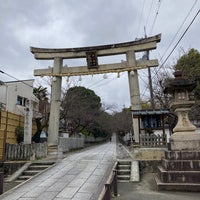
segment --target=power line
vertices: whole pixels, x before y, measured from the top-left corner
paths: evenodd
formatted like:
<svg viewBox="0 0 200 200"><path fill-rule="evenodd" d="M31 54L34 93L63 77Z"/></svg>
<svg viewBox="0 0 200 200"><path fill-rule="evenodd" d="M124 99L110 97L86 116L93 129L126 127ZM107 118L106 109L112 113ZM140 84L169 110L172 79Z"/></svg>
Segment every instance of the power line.
<svg viewBox="0 0 200 200"><path fill-rule="evenodd" d="M156 19L157 21L157 16L158 16L161 4L161 0L158 0L158 8L156 12L156 15L155 15L153 23L150 31L150 35L151 35L155 25Z"/></svg>
<svg viewBox="0 0 200 200"><path fill-rule="evenodd" d="M15 79L16 81L21 82L26 85L32 88L34 87L30 85L29 84L22 80L20 80L13 76L1 70L0 69L0 73L4 74L11 78Z"/></svg>
<svg viewBox="0 0 200 200"><path fill-rule="evenodd" d="M102 78L102 79L88 86L88 88L94 87L94 86L99 84L101 82L105 80L105 78ZM111 74L106 75L109 77Z"/></svg>
<svg viewBox="0 0 200 200"><path fill-rule="evenodd" d="M198 15L200 11L200 9L199 9L194 17L184 32L181 37L176 44L170 53L167 57L162 64L162 65L166 62L173 52L183 38L188 30L189 30L190 26L191 26Z"/></svg>
<svg viewBox="0 0 200 200"><path fill-rule="evenodd" d="M192 6L188 13L184 19L176 33L169 44L162 56L160 54L158 51L158 49L156 49L159 57L159 59L161 62L162 64L163 62L163 58L166 53L167 52L169 48L172 44L178 34L183 26L185 22L191 13L191 11L192 11L194 7L197 2L197 0L195 0L195 1ZM155 71L155 75L157 75L157 74L160 69L160 67L156 73ZM166 73L167 75L167 72L164 67L165 74Z"/></svg>
<svg viewBox="0 0 200 200"><path fill-rule="evenodd" d="M160 66L157 72L156 71L156 76L160 70L169 58L176 48L187 32L195 20L198 15L200 11L200 9L199 9L188 26L187 27L183 34L182 34L180 38L175 45L169 54Z"/></svg>
<svg viewBox="0 0 200 200"><path fill-rule="evenodd" d="M141 23L143 13L145 2L145 0L143 0L142 9L141 8L140 18L138 24L137 32L136 37L137 38L139 31Z"/></svg>
<svg viewBox="0 0 200 200"><path fill-rule="evenodd" d="M151 2L150 8L148 13L146 22L145 27L147 27L149 21L150 15L152 8L153 4L153 0Z"/></svg>
<svg viewBox="0 0 200 200"><path fill-rule="evenodd" d="M167 48L163 54L161 58L162 59L165 55L169 48L172 44L178 34L183 26L187 19L191 13L194 7L197 2L197 0L195 0L195 1L192 6L188 13L184 19L176 33L169 44Z"/></svg>
<svg viewBox="0 0 200 200"><path fill-rule="evenodd" d="M112 79L108 80L108 81L101 84L95 87L92 87L92 89L103 86L118 78L119 77L113 77ZM123 74L119 76L122 76L126 73L121 73Z"/></svg>

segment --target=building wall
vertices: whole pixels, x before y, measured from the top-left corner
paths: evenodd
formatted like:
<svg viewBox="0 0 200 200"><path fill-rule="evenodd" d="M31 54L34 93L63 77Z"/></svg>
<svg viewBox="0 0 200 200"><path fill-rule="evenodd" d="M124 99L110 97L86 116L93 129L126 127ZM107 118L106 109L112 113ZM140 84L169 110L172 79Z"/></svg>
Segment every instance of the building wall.
<svg viewBox="0 0 200 200"><path fill-rule="evenodd" d="M20 115L17 115L17 114L5 111L1 111L0 114L0 160L2 159L4 154L5 148L5 143L14 144L18 143L17 142L16 137L16 133L15 128L19 126L24 127L24 117ZM32 126L32 135L35 133L37 129L36 124L34 119Z"/></svg>
<svg viewBox="0 0 200 200"><path fill-rule="evenodd" d="M6 89L7 89L5 85L0 85L0 101L1 107L0 105L1 109L5 109L6 103L6 96L7 98L6 91L7 93Z"/></svg>
<svg viewBox="0 0 200 200"><path fill-rule="evenodd" d="M19 81L5 82L5 84L0 86L0 102L1 102L6 105L4 109L10 112L22 115L24 115L25 104L23 105L18 105L19 102L17 101L18 97L18 96L23 98L25 101L25 99L32 100L34 101L35 109L36 111L37 107L38 100L33 94L33 84L34 80L33 79L29 80Z"/></svg>

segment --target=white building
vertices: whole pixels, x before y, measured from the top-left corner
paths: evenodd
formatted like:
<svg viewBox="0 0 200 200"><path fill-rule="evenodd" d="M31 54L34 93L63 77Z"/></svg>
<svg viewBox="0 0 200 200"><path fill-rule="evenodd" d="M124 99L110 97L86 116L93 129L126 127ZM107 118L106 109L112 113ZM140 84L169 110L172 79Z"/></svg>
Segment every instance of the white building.
<svg viewBox="0 0 200 200"><path fill-rule="evenodd" d="M24 115L25 113L25 109L28 102L28 101L32 101L33 103L33 112L35 115L38 111L38 107L39 101L33 94L33 84L34 80L32 79L28 80L15 81L5 82L0 82L0 101L1 109L14 113L21 115Z"/></svg>

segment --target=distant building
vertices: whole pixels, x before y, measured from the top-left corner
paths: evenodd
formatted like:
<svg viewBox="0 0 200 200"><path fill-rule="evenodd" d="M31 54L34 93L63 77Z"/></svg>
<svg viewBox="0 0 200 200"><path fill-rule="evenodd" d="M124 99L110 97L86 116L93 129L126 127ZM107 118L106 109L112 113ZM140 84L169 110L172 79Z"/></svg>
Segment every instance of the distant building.
<svg viewBox="0 0 200 200"><path fill-rule="evenodd" d="M33 93L33 84L34 80L32 79L28 80L15 81L5 82L0 81L0 105L2 110L4 110L21 115L24 115L26 106L29 100L33 102L33 115L36 115L38 112L39 101Z"/></svg>

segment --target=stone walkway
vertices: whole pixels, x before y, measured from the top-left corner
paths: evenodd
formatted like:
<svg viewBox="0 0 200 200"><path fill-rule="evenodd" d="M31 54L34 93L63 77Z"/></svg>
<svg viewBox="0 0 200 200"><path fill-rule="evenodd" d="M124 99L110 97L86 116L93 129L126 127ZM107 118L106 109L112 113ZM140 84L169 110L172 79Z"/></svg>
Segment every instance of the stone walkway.
<svg viewBox="0 0 200 200"><path fill-rule="evenodd" d="M195 200L199 200L200 198L200 193L196 192L188 192L168 191L157 191L156 184L154 179L155 173L146 173L142 175L141 180L142 181L138 182L118 183L118 189L119 197L112 198L112 200L190 200L188 199Z"/></svg>
<svg viewBox="0 0 200 200"><path fill-rule="evenodd" d="M97 200L99 195L102 190L105 183L112 169L112 167L116 159L116 136L114 135L111 142L106 143L84 151L71 155L66 158L61 160L54 166L43 173L7 192L0 196L0 200L66 200Z"/></svg>

